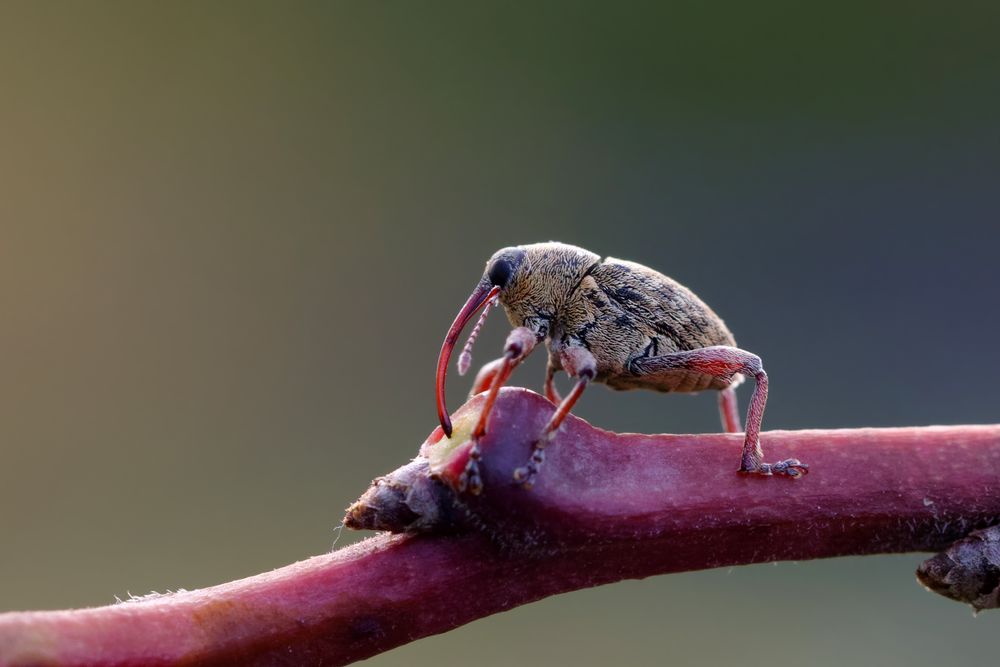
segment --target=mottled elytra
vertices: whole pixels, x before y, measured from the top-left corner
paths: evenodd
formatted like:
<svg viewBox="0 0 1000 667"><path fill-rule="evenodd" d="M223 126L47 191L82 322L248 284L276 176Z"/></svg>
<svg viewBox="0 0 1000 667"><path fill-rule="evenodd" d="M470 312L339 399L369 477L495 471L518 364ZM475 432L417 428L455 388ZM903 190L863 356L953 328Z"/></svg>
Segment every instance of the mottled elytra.
<svg viewBox="0 0 1000 667"><path fill-rule="evenodd" d="M502 357L484 366L476 378L472 394L489 390L479 421L472 434L473 448L460 486L476 494L481 490L478 441L483 436L495 398L515 367L543 340L549 353L544 391L557 408L535 443L529 462L514 472L514 480L531 489L544 459L544 450L589 382L601 382L615 389L649 389L662 392L694 392L711 389L720 391L719 404L723 426L728 433L741 431L734 388L750 375L756 381L747 416L739 473L799 477L809 467L793 458L772 464L764 463L758 436L767 396L767 377L759 357L738 347L722 319L690 290L665 275L637 263L597 255L581 248L553 241L502 249L488 260L484 274L451 326L440 351L436 376L437 408L442 429L450 438L452 427L444 396L447 367L459 334L480 309L484 309L459 360L459 370L463 375L471 361L471 347L491 306L498 301L514 328L507 338ZM565 399L558 396L553 383L554 374L561 369L577 381Z"/></svg>

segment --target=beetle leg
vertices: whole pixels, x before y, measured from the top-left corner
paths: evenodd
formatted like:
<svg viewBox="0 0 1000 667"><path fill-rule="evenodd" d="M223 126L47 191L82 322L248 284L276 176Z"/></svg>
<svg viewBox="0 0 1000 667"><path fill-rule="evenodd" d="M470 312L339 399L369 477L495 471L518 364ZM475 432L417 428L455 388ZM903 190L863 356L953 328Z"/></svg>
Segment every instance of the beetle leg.
<svg viewBox="0 0 1000 667"><path fill-rule="evenodd" d="M561 424L572 409L588 384L596 375L596 361L592 354L584 347L568 347L560 353L562 364L567 373L578 378L572 390L558 405L539 438L535 441L530 459L525 466L515 469L513 479L527 489L532 488L541 465L544 461L544 449L554 438Z"/></svg>
<svg viewBox="0 0 1000 667"><path fill-rule="evenodd" d="M557 370L550 358L546 371L546 374L544 386L544 392L549 401L557 405L563 401L554 384L554 376Z"/></svg>
<svg viewBox="0 0 1000 667"><path fill-rule="evenodd" d="M808 471L808 466L795 459L789 459L773 464L764 463L762 450L759 441L760 428L768 391L768 377L758 356L738 348L726 346L713 346L661 356L636 359L631 365L633 372L639 375L667 375L681 371L699 373L717 378L729 384L723 391L730 391L738 373L755 378L755 386L747 413L744 443L739 472L765 475L780 474L797 477ZM724 418L728 429L730 425L728 412L735 411L735 402L726 397L722 397Z"/></svg>
<svg viewBox="0 0 1000 667"><path fill-rule="evenodd" d="M467 490L476 495L482 490L482 482L478 465L481 455L478 442L486 432L486 425L500 389L509 378L513 370L532 350L536 343L536 335L525 327L518 327L511 331L507 338L504 349L504 356L498 360L500 365L494 366L495 362L488 364L479 373L476 384L479 384L480 376L492 374L492 380L478 422L472 433L472 444L467 465L459 479L459 491Z"/></svg>
<svg viewBox="0 0 1000 667"><path fill-rule="evenodd" d="M478 394L486 391L490 389L495 378L502 368L505 361L505 357L501 357L486 364L478 371L469 394L470 398Z"/></svg>
<svg viewBox="0 0 1000 667"><path fill-rule="evenodd" d="M719 396L719 406L720 414L724 430L728 433L737 433L742 431L738 408L738 403L734 385L730 386L720 391Z"/></svg>

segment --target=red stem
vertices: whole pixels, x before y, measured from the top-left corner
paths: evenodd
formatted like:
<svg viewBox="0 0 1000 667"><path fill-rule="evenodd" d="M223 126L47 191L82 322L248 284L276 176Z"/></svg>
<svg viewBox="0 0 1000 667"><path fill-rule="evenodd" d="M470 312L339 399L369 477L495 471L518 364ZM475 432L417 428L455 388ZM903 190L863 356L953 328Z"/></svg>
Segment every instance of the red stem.
<svg viewBox="0 0 1000 667"><path fill-rule="evenodd" d="M551 445L535 489L529 493L509 483L511 471L526 461L532 439L554 410L549 402L524 390L504 390L482 444L485 493L475 498L462 495L457 513L448 485L438 484L428 496L433 517L422 529L459 531L449 535L380 535L365 542L261 575L215 587L88 610L0 614L0 665L307 664L342 665L554 593L656 574L777 560L940 549L975 528L1000 523L1000 425L764 433L764 449L771 459L794 456L812 465L810 474L801 480L739 476L735 471L740 452L740 435L653 436L609 434L570 416ZM451 481L466 448L440 439L423 447L446 482ZM427 481L418 462L381 481L382 488ZM455 414L456 438L477 416L478 397ZM352 521L373 516L375 500L391 497L369 494L352 512ZM444 518L470 516L484 531L461 532L462 526ZM401 521L390 512L380 515L389 523Z"/></svg>

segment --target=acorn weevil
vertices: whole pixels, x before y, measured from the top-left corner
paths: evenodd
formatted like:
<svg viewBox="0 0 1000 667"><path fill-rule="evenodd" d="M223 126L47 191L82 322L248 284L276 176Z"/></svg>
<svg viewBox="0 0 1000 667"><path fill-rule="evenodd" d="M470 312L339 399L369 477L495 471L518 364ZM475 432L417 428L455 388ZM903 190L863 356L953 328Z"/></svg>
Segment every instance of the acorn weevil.
<svg viewBox="0 0 1000 667"><path fill-rule="evenodd" d="M487 263L484 275L451 325L441 349L436 372L436 394L439 419L444 433L450 437L453 429L445 401L445 380L450 357L460 333L480 309L484 309L459 359L459 372L464 375L471 361L471 347L492 305L501 304L514 328L505 341L504 356L482 367L471 393L490 391L472 436L473 444L468 465L460 480L460 487L476 494L481 490L478 441L485 434L488 418L499 390L516 366L543 340L549 352L544 394L558 407L536 441L529 462L514 471L514 480L530 490L544 460L544 449L589 382L600 382L619 390L640 388L663 392L694 392L710 389L720 391L719 409L726 432L741 431L734 388L750 375L756 382L749 406L739 473L799 477L809 467L795 459L765 464L758 437L767 396L767 377L759 357L738 347L722 319L690 290L665 275L637 263L597 255L581 248L554 241L506 248L495 253ZM566 398L560 398L553 384L554 374L562 369L577 381Z"/></svg>

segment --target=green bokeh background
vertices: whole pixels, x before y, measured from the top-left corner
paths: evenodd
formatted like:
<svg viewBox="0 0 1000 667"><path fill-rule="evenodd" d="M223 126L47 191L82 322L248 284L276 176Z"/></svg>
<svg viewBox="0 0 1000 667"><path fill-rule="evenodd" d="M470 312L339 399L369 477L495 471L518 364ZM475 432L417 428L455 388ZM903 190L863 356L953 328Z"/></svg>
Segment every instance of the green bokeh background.
<svg viewBox="0 0 1000 667"><path fill-rule="evenodd" d="M330 550L343 509L377 476L407 460L435 424L431 375L442 335L494 249L553 238L649 264L690 285L726 319L742 346L764 357L772 387L765 429L998 421L1000 239L1000 10L995 3L393 3L3 2L0 6L0 610L98 605L130 593L209 586ZM981 665L995 661L997 621L922 591L911 574L922 555L906 555L736 568L630 582L551 598L378 656L374 665L640 664ZM576 413L605 428L655 432L717 431L714 398L595 390L584 396ZM477 347L477 362L494 357L506 330L495 317ZM538 389L544 368L539 354L513 380ZM456 407L469 384L455 375L448 394Z"/></svg>

